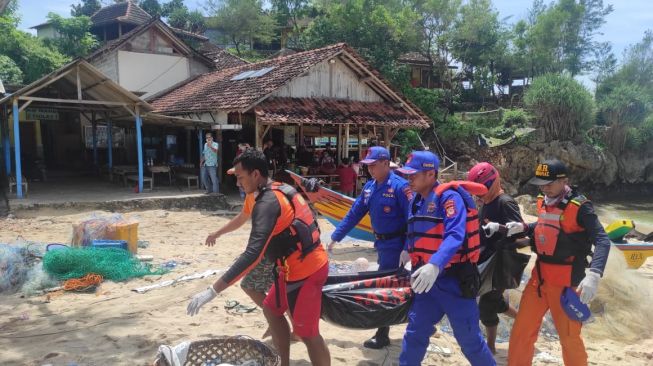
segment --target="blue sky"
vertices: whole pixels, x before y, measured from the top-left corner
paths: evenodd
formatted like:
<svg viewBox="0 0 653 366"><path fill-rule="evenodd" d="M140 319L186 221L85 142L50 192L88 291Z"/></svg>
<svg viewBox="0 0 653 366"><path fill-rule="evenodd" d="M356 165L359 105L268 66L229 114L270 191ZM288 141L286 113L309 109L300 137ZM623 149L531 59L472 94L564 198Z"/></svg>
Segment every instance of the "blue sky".
<svg viewBox="0 0 653 366"><path fill-rule="evenodd" d="M604 0L605 3L613 3L614 11L606 18L607 22L601 30L604 34L596 38L602 41L610 41L617 57L621 59L623 51L627 46L641 40L645 31L653 28L653 0ZM29 27L39 24L45 21L48 12L54 12L64 16L70 16L70 5L79 2L76 0L19 0L19 11L22 17L20 28L29 31ZM528 0L493 0L494 5L500 13L501 18L511 16L508 22L513 23L526 17L528 9L532 2ZM186 5L192 9L202 9L205 0L185 0ZM104 4L110 1L104 0Z"/></svg>

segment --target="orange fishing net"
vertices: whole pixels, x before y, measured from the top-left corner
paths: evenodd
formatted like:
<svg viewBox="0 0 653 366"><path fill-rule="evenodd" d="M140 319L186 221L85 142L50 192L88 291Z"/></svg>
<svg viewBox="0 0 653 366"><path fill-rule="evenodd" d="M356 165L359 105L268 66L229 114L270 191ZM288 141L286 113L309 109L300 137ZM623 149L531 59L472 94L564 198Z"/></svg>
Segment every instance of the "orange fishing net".
<svg viewBox="0 0 653 366"><path fill-rule="evenodd" d="M69 279L63 282L63 289L67 291L83 291L95 286L99 285L103 280L103 276L96 274L90 273L79 279Z"/></svg>

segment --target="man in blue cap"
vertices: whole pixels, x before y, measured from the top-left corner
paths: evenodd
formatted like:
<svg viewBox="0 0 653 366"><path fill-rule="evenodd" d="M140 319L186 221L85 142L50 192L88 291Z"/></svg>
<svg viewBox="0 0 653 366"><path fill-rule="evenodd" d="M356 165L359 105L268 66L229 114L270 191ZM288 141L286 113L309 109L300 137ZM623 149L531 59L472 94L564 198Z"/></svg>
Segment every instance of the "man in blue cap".
<svg viewBox="0 0 653 366"><path fill-rule="evenodd" d="M372 227L375 237L374 247L377 251L378 257L379 270L396 269L408 261L408 252L402 252L405 244L405 228L408 203L412 195L406 180L393 173L390 167L390 154L386 148L379 146L370 147L366 158L360 162L367 165L369 172L373 179L367 182L350 210L331 236L332 241L328 247L331 252L335 244L343 239L369 211ZM380 349L390 344L389 335L389 327L383 327L378 329L374 337L364 342L365 348Z"/></svg>
<svg viewBox="0 0 653 366"><path fill-rule="evenodd" d="M409 253L412 267L411 284L415 297L408 315L408 322L400 356L400 365L421 365L435 325L446 315L464 355L472 365L492 366L496 363L481 333L479 325L479 311L476 301L480 280L476 265L480 252L479 224L473 199L464 187L476 183L460 183L460 187L447 184L440 185L437 180L439 164L438 156L428 151L414 151L408 158L404 167L396 170L409 176L410 187L415 195L409 206L406 249Z"/></svg>

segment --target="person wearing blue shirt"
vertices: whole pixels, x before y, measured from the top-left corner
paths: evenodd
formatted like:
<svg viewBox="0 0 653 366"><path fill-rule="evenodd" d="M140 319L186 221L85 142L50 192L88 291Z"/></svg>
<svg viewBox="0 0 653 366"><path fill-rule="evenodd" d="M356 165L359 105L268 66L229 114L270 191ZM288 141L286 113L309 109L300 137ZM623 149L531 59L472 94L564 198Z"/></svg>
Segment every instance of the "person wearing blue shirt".
<svg viewBox="0 0 653 366"><path fill-rule="evenodd" d="M496 363L481 333L479 325L479 311L476 301L480 280L476 265L480 252L480 242L477 213L471 195L463 188L453 188L439 187L438 178L439 158L430 151L415 151L409 157L404 167L396 170L408 176L414 196L409 205L406 248L410 254L412 270L411 286L415 295L408 317L408 322L400 356L400 365L411 366L421 364L436 324L446 315L451 325L455 337L468 361L475 366L492 366Z"/></svg>
<svg viewBox="0 0 653 366"><path fill-rule="evenodd" d="M377 251L379 270L396 269L408 261L408 253L404 251L406 218L408 207L408 203L412 195L406 180L392 172L390 165L390 154L386 148L379 146L370 147L366 158L360 162L367 165L369 172L373 179L367 182L348 213L332 234L328 248L331 252L335 244L343 239L358 223L369 212L372 227L375 237L374 247ZM365 348L380 349L390 344L389 335L389 327L383 327L378 329L374 337L364 342Z"/></svg>
<svg viewBox="0 0 653 366"><path fill-rule="evenodd" d="M206 133L206 142L202 151L202 155L200 159L201 175L202 182L206 189L206 194L215 193L219 193L219 185L217 173L218 159L218 152L219 146L217 142L214 142L213 137L211 133Z"/></svg>

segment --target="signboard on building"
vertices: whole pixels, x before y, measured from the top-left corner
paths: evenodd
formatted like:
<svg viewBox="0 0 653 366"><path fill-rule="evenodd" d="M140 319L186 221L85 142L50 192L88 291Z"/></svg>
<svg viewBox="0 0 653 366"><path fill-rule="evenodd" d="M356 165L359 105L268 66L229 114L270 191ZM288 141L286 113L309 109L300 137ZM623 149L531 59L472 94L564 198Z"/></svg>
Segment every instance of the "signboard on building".
<svg viewBox="0 0 653 366"><path fill-rule="evenodd" d="M59 115L58 110L50 108L27 108L25 112L27 120L59 120Z"/></svg>
<svg viewBox="0 0 653 366"><path fill-rule="evenodd" d="M96 139L98 148L107 148L107 136L108 126L102 125L98 125L96 128ZM113 127L112 143L114 148L119 147L124 147L125 137L125 133L124 128ZM93 132L92 126L86 125L84 128L85 144L86 148L93 148Z"/></svg>

